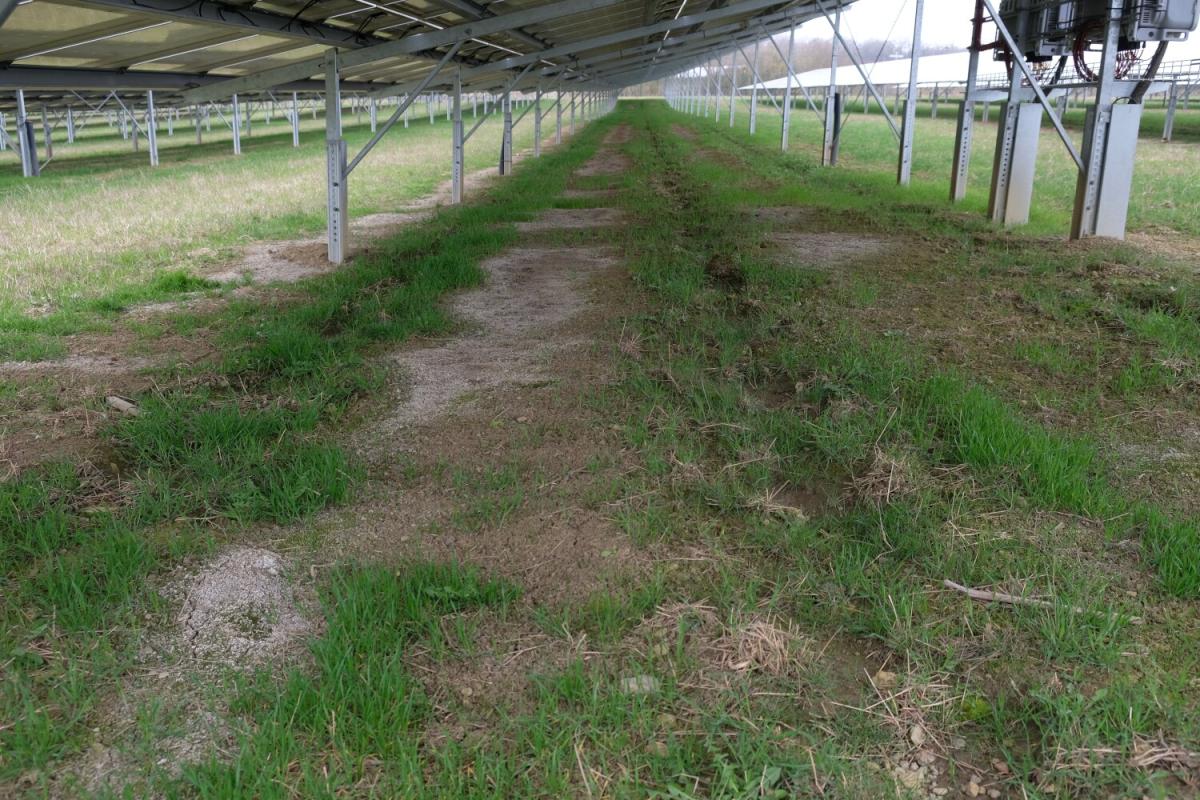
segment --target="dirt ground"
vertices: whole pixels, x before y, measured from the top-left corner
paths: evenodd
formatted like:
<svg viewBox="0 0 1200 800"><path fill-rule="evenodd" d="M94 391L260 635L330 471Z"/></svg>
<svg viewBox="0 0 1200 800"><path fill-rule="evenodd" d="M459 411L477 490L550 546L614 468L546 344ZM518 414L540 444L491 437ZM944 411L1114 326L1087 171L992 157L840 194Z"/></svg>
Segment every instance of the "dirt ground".
<svg viewBox="0 0 1200 800"><path fill-rule="evenodd" d="M532 500L502 526L484 526L472 534L450 533L441 524L457 513L454 492L433 468L431 479L408 483L398 496L385 478L377 501L335 515L330 527L341 547L373 554L408 555L476 563L522 585L524 602L551 606L564 597L616 584L646 561L611 521L580 509L559 507L554 498L572 493L596 476L586 474L589 460L614 455L615 437L602 430L580 438L580 388L607 381L612 352L621 343L604 339L631 290L618 248L588 243L544 246L535 242L515 246L482 264L489 278L481 288L455 295L448 305L466 330L446 340L414 343L385 359L393 378L393 398L384 414L353 437L359 453L391 475L409 465L454 464L482 474L482 464L520 463L521 471L545 476L541 482L521 490ZM521 230L528 235L575 230L588 218L596 228L619 222L617 209L550 210ZM611 160L613 144L607 143L576 175L591 176L593 164ZM620 127L608 140L623 141Z"/></svg>
<svg viewBox="0 0 1200 800"><path fill-rule="evenodd" d="M618 249L590 244L542 245L535 242L516 245L482 264L488 278L481 287L450 297L447 307L462 324L459 333L439 340L413 342L377 359L390 376L389 387L362 412L367 422L351 435L350 444L370 466L371 479L356 504L327 512L313 523L323 534L323 550L340 558L426 559L477 564L487 574L519 585L521 606L551 608L601 589L616 590L649 570L655 548L639 547L607 516L562 502L627 469L617 433L587 421L597 413L584 404L584 388L611 380L612 354L622 343L612 339L612 320L628 308L633 289ZM120 719L139 697L166 691L188 720L183 735L160 743L158 761L199 760L229 736L218 709L209 709L197 684L213 669L291 662L303 657L303 643L318 631L310 597L321 566L298 572L284 548L239 545L222 549L209 561L188 566L166 580L158 591L175 609L169 630L144 647L142 678L125 685L111 714ZM468 706L478 697L484 717L498 694L517 701L532 689L528 676L591 654L586 637L550 637L527 620L485 625L477 656L450 670L434 669L423 652L413 652L407 659L434 699L452 696ZM95 790L117 786L144 769L114 742L100 742L70 769L73 779ZM513 490L520 499L505 517L503 496L494 507L463 507L456 485L495 479L485 466L498 464L537 479L497 487L497 496ZM579 228L578 212L549 212L526 233L544 234ZM617 162L608 144L577 174L590 177L596 165ZM293 532L281 527L256 539L285 543ZM111 365L97 374L135 378L136 372ZM434 733L432 738L464 736L461 724ZM615 225L620 213L608 208L595 218Z"/></svg>
<svg viewBox="0 0 1200 800"><path fill-rule="evenodd" d="M257 298L270 303L288 302L287 285L337 268L328 262L324 236L250 244L226 260L212 264L201 276L232 288L220 295L200 294L172 301L138 305L126 309L107 332L80 334L65 338L66 354L46 360L0 362L0 378L17 386L17 400L0 411L0 479L42 463L69 458L85 461L103 461L106 449L97 433L116 412L104 402L106 397L135 395L154 385L156 368L196 365L216 354L215 331L203 328L192 330L188 336L166 335L148 339L135 332L134 326L153 324L167 315L186 311L213 312L232 299ZM431 194L413 201L405 210L362 216L351 221L351 256L369 249L374 241L429 218L435 208L450 202L451 184L446 180ZM494 167L468 174L464 180L467 196L485 188L498 174ZM516 162L531 156L531 151L515 153Z"/></svg>

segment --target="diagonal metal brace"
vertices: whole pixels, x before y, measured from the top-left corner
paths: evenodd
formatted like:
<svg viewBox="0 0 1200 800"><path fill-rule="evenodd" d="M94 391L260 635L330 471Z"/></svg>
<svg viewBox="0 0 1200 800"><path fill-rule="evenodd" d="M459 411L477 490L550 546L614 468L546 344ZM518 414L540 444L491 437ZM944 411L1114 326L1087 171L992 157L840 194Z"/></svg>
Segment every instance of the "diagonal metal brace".
<svg viewBox="0 0 1200 800"><path fill-rule="evenodd" d="M1040 103L1047 113L1059 136L1080 171L1086 169L1083 160L1061 121L1053 110L1047 97L1020 53L1012 36L1001 19L992 0L982 0L999 32L1014 62L1020 69ZM1015 73L1011 79L1016 80Z"/></svg>
<svg viewBox="0 0 1200 800"><path fill-rule="evenodd" d="M901 137L900 128L888 110L886 101L882 98L867 74L858 58L849 47L831 18L822 0L817 0L817 5L829 23L838 41L853 63L863 80L866 87L878 104L898 141Z"/></svg>
<svg viewBox="0 0 1200 800"><path fill-rule="evenodd" d="M461 41L452 45L435 67L405 99L371 139L346 167L345 175L349 175L353 170L399 119L416 98L432 81L457 52L462 43Z"/></svg>
<svg viewBox="0 0 1200 800"><path fill-rule="evenodd" d="M469 132L464 135L463 141L464 145L478 129L491 115L496 113L497 109L497 104L493 104L493 108L479 119ZM533 67L535 63L531 63L513 78L500 94L505 94L509 93L519 80L525 76Z"/></svg>
<svg viewBox="0 0 1200 800"><path fill-rule="evenodd" d="M821 114L807 88L799 80L798 74L793 70L786 57L779 47L773 35L767 37L770 42L779 56L785 64L795 87L799 89L805 98L808 108L821 119Z"/></svg>
<svg viewBox="0 0 1200 800"><path fill-rule="evenodd" d="M756 67L751 60L746 55L740 44L735 44L736 48L743 58L751 67L752 74L755 82L761 85L763 82ZM764 91L777 110L782 114L782 107L769 92Z"/></svg>
<svg viewBox="0 0 1200 800"><path fill-rule="evenodd" d="M146 133L144 128L138 124L135 112L127 107L116 92L113 92L112 95L119 105L129 116L130 123L137 132L144 136Z"/></svg>

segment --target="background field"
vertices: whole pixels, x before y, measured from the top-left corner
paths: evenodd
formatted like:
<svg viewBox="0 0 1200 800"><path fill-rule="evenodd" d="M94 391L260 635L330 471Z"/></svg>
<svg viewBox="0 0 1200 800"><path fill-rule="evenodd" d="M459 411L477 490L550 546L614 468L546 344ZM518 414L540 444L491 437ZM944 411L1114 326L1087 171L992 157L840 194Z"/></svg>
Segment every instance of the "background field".
<svg viewBox="0 0 1200 800"><path fill-rule="evenodd" d="M139 153L103 122L96 121L73 147L58 141L53 161L38 180L23 180L13 151L4 153L0 187L0 225L21 234L0 239L0 259L6 265L0 283L0 315L38 308L42 314L76 298L93 297L146 281L162 270L187 270L200 259L214 260L212 250L269 238L282 239L324 230L324 121L302 115L301 147L292 149L290 125L278 117L268 127L259 116L250 137L243 135L241 157L231 155L231 132L215 127L198 148L185 121L179 125L173 138L160 131L160 168L149 167L144 140ZM409 128L395 127L355 171L350 182L351 216L397 209L431 192L450 175L450 124L440 112L431 125L420 104L414 109ZM502 125L494 114L467 143L467 170L477 170L496 164ZM348 149L352 155L371 138L368 124L347 113L344 122ZM515 133L515 148L524 149L532 144L532 117L528 116ZM553 113L542 130L553 135ZM469 106L465 118L472 125Z"/></svg>

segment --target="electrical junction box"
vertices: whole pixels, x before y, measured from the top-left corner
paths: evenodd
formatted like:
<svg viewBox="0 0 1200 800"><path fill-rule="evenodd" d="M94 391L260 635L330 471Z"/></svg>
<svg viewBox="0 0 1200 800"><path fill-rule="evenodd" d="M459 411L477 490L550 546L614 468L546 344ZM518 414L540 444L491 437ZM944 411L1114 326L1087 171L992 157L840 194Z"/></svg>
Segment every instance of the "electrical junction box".
<svg viewBox="0 0 1200 800"><path fill-rule="evenodd" d="M1190 32L1194 31L1200 21L1200 0L1124 0L1122 23L1122 39L1127 42L1180 41L1186 40ZM1078 0L1063 5L1076 5L1075 18L1082 22L1105 18L1111 0Z"/></svg>
<svg viewBox="0 0 1200 800"><path fill-rule="evenodd" d="M1182 41L1187 39L1189 33L1195 30L1200 22L1200 0L1139 0L1126 19L1123 32L1126 38L1138 42L1155 41Z"/></svg>
<svg viewBox="0 0 1200 800"><path fill-rule="evenodd" d="M1112 0L1002 0L999 10L1001 19L1015 39L1019 51L1029 60L1037 62L1068 54L1076 47L1081 34L1087 37L1090 45L1099 33L1096 22L1106 19ZM1185 41L1200 23L1200 0L1124 0L1122 15L1121 50L1137 49L1147 42L1168 41Z"/></svg>
<svg viewBox="0 0 1200 800"><path fill-rule="evenodd" d="M998 9L1002 21L1013 37L1021 54L1032 61L1043 61L1068 52L1070 46L1059 29L1060 17L1069 18L1074 2L1046 2L1042 0L1002 0ZM998 52L996 58L1001 59L1002 53Z"/></svg>

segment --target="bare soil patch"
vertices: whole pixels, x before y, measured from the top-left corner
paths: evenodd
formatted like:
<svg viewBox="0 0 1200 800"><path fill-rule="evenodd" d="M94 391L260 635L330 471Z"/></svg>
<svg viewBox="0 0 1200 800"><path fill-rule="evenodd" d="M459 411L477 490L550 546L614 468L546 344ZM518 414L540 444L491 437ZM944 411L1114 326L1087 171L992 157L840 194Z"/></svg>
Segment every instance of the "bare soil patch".
<svg viewBox="0 0 1200 800"><path fill-rule="evenodd" d="M532 233L556 230L568 230L613 227L623 223L624 213L621 209L600 207L583 209L548 209L540 213L535 220L516 224L516 229L523 233Z"/></svg>
<svg viewBox="0 0 1200 800"><path fill-rule="evenodd" d="M600 148L585 164L575 171L574 176L582 177L616 176L624 173L632 166L632 162L625 154L610 148Z"/></svg>
<svg viewBox="0 0 1200 800"><path fill-rule="evenodd" d="M168 694L172 701L186 707L182 713L191 712L182 720L182 729L154 742L152 752L136 752L120 743L106 744L100 740L95 741L87 750L71 760L56 776L49 796L58 800L74 800L82 796L122 796L159 797L153 794L127 794L131 790L144 790L157 771L177 777L185 766L198 763L222 747L233 746L234 738L225 720L214 714L193 708L194 701L182 701L179 692L195 693L191 688L165 686L154 692L140 688L110 713L123 724L138 713L137 702L146 702L154 695Z"/></svg>
<svg viewBox="0 0 1200 800"><path fill-rule="evenodd" d="M292 283L336 270L338 266L328 262L327 236L258 243L246 247L235 261L206 272L203 276L220 283ZM402 228L429 219L435 208L451 203L453 183L447 180L440 183L435 191L408 204L400 211L369 214L350 220L350 257L365 251L373 241L395 233ZM222 300L209 298L189 298L184 300L139 307L130 311L138 315L218 307ZM490 167L464 175L464 193L471 194L484 189L499 175L497 167ZM514 161L518 162L531 155L531 149L514 153ZM248 293L248 286L238 290L242 296Z"/></svg>
<svg viewBox="0 0 1200 800"><path fill-rule="evenodd" d="M452 311L474 329L471 335L398 352L394 361L411 377L408 395L387 422L392 427L415 423L447 412L454 402L466 394L506 384L529 384L547 380L546 357L569 341L549 334L585 306L583 279L614 267L618 264L615 252L596 248L517 248L490 259L482 265L489 277L485 287L458 295L451 303Z"/></svg>
<svg viewBox="0 0 1200 800"><path fill-rule="evenodd" d="M439 184L436 190L431 194L408 203L404 208L412 210L430 209L451 203L453 189L451 180L447 180ZM489 167L484 169L469 173L464 176L464 195L468 196L479 190L487 187L491 181L499 177L498 167ZM514 162L518 162L528 155L525 150L514 154Z"/></svg>
<svg viewBox="0 0 1200 800"><path fill-rule="evenodd" d="M253 283L288 283L333 271L339 267L327 261L327 236L250 245L235 264L207 275L210 279L223 283L234 283L247 280ZM370 214L351 220L350 256L362 252L374 240L393 234L401 228L429 219L435 208L449 204L452 198L452 182L448 180L441 182L434 192L411 202L401 211ZM499 175L497 167L490 167L464 175L464 193L469 195L486 188ZM514 153L514 163L531 156L532 149Z"/></svg>
<svg viewBox="0 0 1200 800"><path fill-rule="evenodd" d="M405 207L408 211L432 208L450 203L452 198L452 180L446 180L441 183L433 193L407 204ZM495 179L499 177L498 167L489 167L464 175L464 195L468 197L485 188ZM514 164L533 156L532 147L513 153ZM543 150L554 147L554 136L543 138L542 145Z"/></svg>
<svg viewBox="0 0 1200 800"><path fill-rule="evenodd" d="M285 575L288 565L282 557L272 551L248 547L236 547L221 554L195 574L165 588L163 595L181 599L181 607L176 619L179 639L174 648L189 659L211 666L249 668L279 659L313 631L312 625L302 614Z"/></svg>
<svg viewBox="0 0 1200 800"><path fill-rule="evenodd" d="M750 216L757 222L767 223L777 227L785 227L802 226L810 228L820 220L820 213L812 207L790 206L756 207L749 210Z"/></svg>
<svg viewBox="0 0 1200 800"><path fill-rule="evenodd" d="M339 266L328 262L327 236L312 239L261 243L248 246L237 263L221 271L210 273L206 277L220 283L236 283L244 280L253 283L289 283L336 270ZM401 213L383 213L368 215L352 221L350 240L352 246L351 255L360 252L373 240L395 232L401 228L429 218L429 210Z"/></svg>
<svg viewBox="0 0 1200 800"><path fill-rule="evenodd" d="M1200 269L1200 238L1166 228L1156 228L1149 231L1130 232L1126 237L1127 241L1152 254L1173 262L1186 262L1194 269Z"/></svg>
<svg viewBox="0 0 1200 800"><path fill-rule="evenodd" d="M99 426L108 420L106 413L83 407L74 408L16 413L0 415L0 481L14 477L24 470L39 464L68 459L84 462L103 459L107 454L96 436Z"/></svg>
<svg viewBox="0 0 1200 800"><path fill-rule="evenodd" d="M127 318L138 321L152 320L158 316L183 311L200 314L214 313L224 307L229 297L225 296L189 296L182 299L138 305L129 309L125 312ZM238 298L249 296L258 290L254 287L245 286L230 290L229 296Z"/></svg>
<svg viewBox="0 0 1200 800"><path fill-rule="evenodd" d="M204 276L219 283L238 283L244 281L257 284L294 282L330 271L336 267L327 261L327 246L321 239L299 242L254 244L246 248L238 262L232 267Z"/></svg>
<svg viewBox="0 0 1200 800"><path fill-rule="evenodd" d="M423 557L439 561L454 561L479 565L489 574L505 578L522 587L522 605L556 608L569 601L577 603L602 590L616 591L646 563L646 558L612 522L591 511L580 509L553 510L537 509L498 526L481 531L448 531L436 536L422 536L416 551Z"/></svg>
<svg viewBox="0 0 1200 800"><path fill-rule="evenodd" d="M560 196L565 199L605 199L614 197L619 194L619 190L615 188L589 189L573 189L566 189Z"/></svg>
<svg viewBox="0 0 1200 800"><path fill-rule="evenodd" d="M188 337L170 335L144 342L128 331L118 329L110 333L81 334L67 337L68 356L55 360L0 362L0 379L16 387L16 401L0 411L0 480L42 463L70 458L85 462L107 457L97 433L116 412L103 405L108 395L133 396L155 384L153 368L171 364L193 363L209 356L212 351L205 332L199 331Z"/></svg>
<svg viewBox="0 0 1200 800"><path fill-rule="evenodd" d="M896 243L888 238L856 233L827 232L823 233L774 233L768 237L769 244L781 251L788 261L795 266L816 267L831 267L884 255Z"/></svg>
<svg viewBox="0 0 1200 800"><path fill-rule="evenodd" d="M425 650L413 651L406 659L439 712L439 721L426 732L430 745L435 746L443 740L463 741L474 737L490 735L489 727L507 715L530 711L533 705L532 679L539 675L554 675L578 658L589 660L595 655L586 651L587 637L582 635L570 640L549 635L526 620L516 620L502 616L490 608L465 615L477 634L470 654L458 654L450 658L433 659Z"/></svg>
<svg viewBox="0 0 1200 800"><path fill-rule="evenodd" d="M692 142L697 141L698 137L695 131L689 128L679 124L672 124L670 130L677 136L686 141Z"/></svg>
<svg viewBox="0 0 1200 800"><path fill-rule="evenodd" d="M0 370L0 378L13 379L18 384L16 401L0 412L0 480L5 480L40 464L69 459L81 463L108 460L109 454L97 434L116 412L103 407L103 397L112 394L126 394L149 385L149 379L129 371L82 371L73 366L64 370L29 370L18 373Z"/></svg>
<svg viewBox="0 0 1200 800"><path fill-rule="evenodd" d="M387 234L392 232L396 229L427 220L431 215L429 211L419 210L415 211L391 212L382 212L363 216L351 221L351 233L374 237L380 233Z"/></svg>
<svg viewBox="0 0 1200 800"><path fill-rule="evenodd" d="M147 358L114 354L97 356L80 354L67 356L59 359L40 361L18 361L0 362L0 376L32 375L58 377L69 379L80 376L102 376L129 375L152 366L153 362Z"/></svg>
<svg viewBox="0 0 1200 800"><path fill-rule="evenodd" d="M633 131L632 127L626 124L622 124L615 127L607 133L602 141L606 146L627 144L633 138Z"/></svg>
<svg viewBox="0 0 1200 800"><path fill-rule="evenodd" d="M358 505L327 512L314 523L326 534L318 559L327 561L367 554L389 560L406 557L471 563L522 586L522 606L557 605L606 589L615 591L650 561L596 504L581 505L584 489L612 472L596 475L590 465L603 453L612 461L620 451L615 432L592 424L580 388L605 382L616 342L598 339L611 317L628 307L615 299L631 288L616 251L589 247L517 247L485 262L486 285L450 298L449 307L464 323L464 332L453 339L412 343L384 359L405 379L382 399L381 423L366 426L351 442L378 466ZM132 677L122 691L189 705L189 719L180 735L158 744L155 754L182 765L223 748L229 732L222 701L186 691L183 684L232 668L285 665L318 630L306 614L310 601L305 581L288 581L291 563L270 549L237 545L206 563L169 578L160 592L179 607L169 630L147 645L143 660L150 677ZM494 716L496 695L528 693L530 674L559 669L578 654L581 643L542 634L524 609L508 624L484 609L476 658L442 661L424 669L421 652L405 653L415 671L425 676L438 709L447 698ZM147 773L149 767L119 749L120 732L106 738L78 767L90 786L120 788L127 777ZM492 469L515 463L524 499L500 515L478 501L488 492L446 480L445 465L452 465L485 483ZM128 728L135 706L113 712L112 730ZM473 721L457 722L445 735L463 735ZM254 536L259 542L273 533L259 530Z"/></svg>
<svg viewBox="0 0 1200 800"><path fill-rule="evenodd" d="M579 386L597 386L608 380L617 336L607 325L622 305L614 300L630 290L628 279L613 251L578 248L517 248L485 263L491 278L484 287L458 295L451 307L475 328L470 334L442 343L404 349L393 358L407 373L406 398L383 423L368 427L358 439L359 448L384 474L356 508L328 514L328 533L338 548L384 558L412 558L469 562L522 587L522 604L555 606L603 590L617 590L650 561L600 509L578 503L588 487L625 467L612 431L588 425L595 412L582 406ZM454 402L471 392L473 403ZM598 472L588 467L598 463L611 464Z"/></svg>
<svg viewBox="0 0 1200 800"><path fill-rule="evenodd" d="M169 363L194 363L214 354L206 331L192 332L188 337L166 336L147 342L120 325L110 333L67 337L68 356L53 360L0 362L0 378L28 387L36 382L38 398L0 415L0 476L12 475L37 464L65 458L93 459L101 453L96 434L108 417L102 406L105 395L134 395L150 387L155 380L149 371ZM265 303L279 300L280 286L268 290L260 284L287 284L332 271L336 267L328 262L325 237L257 243L244 248L235 262L215 266L204 276L221 283L251 282L219 297L193 296L172 301L135 306L126 312L124 319L140 322L183 311L210 313L220 310L230 299L262 295ZM447 180L435 193L414 203L414 208L403 212L369 214L351 221L352 240L361 249L376 239L429 218L434 207L450 201L450 184ZM466 184L472 191L484 187L497 172L493 167L467 175Z"/></svg>
<svg viewBox="0 0 1200 800"><path fill-rule="evenodd" d="M645 659L668 657L673 654L680 641L680 631L686 631L681 643L700 676L723 683L740 675L758 673L777 676L785 675L798 676L804 669L811 656L806 653L812 643L793 626L783 621L755 611L743 612L733 621L721 621L713 608L700 603L673 603L657 609L654 615L644 620L634 632L629 646Z"/></svg>
<svg viewBox="0 0 1200 800"><path fill-rule="evenodd" d="M692 157L697 160L708 160L729 167L741 169L744 163L739 157L727 151L713 148L697 147L692 149ZM762 179L747 173L743 178L759 183L763 183Z"/></svg>
<svg viewBox="0 0 1200 800"><path fill-rule="evenodd" d="M197 569L181 570L158 590L163 597L179 606L172 628L145 636L139 654L139 669L129 673L101 713L109 722L100 729L96 742L63 769L54 797L75 797L81 787L91 793L137 787L152 779L156 772L177 776L184 766L200 761L232 742L233 734L216 688L227 669L246 672L266 665L281 669L302 657L304 643L319 630L300 610L312 600L300 597L286 578L289 562L271 550L241 546L228 549ZM151 701L177 719L170 733L154 741L150 753L125 750L121 736L123 728Z"/></svg>
<svg viewBox="0 0 1200 800"><path fill-rule="evenodd" d="M327 236L259 243L248 246L235 262L206 274L209 279L222 283L289 283L333 271L339 267L327 261ZM429 219L435 208L451 203L452 185L448 179L437 186L435 191L408 204L400 211L369 214L351 220L350 256L362 252L372 241L393 234L402 228ZM464 178L464 191L470 194L485 188L499 175L496 167L490 167L467 174ZM514 155L514 162L529 157L531 151L522 151Z"/></svg>
<svg viewBox="0 0 1200 800"><path fill-rule="evenodd" d="M486 574L508 580L521 588L520 606L552 608L582 601L600 591L620 592L632 576L642 575L653 561L653 549L637 548L604 511L581 503L591 487L614 476L614 471L632 468L619 462L596 472L588 465L620 457L608 431L589 429L573 389L553 384L498 390L488 395L487 402L411 432L411 437L384 439L396 449L378 456L391 458L383 467L388 472L412 471L420 477L407 480L398 475L382 478L356 508L331 513L325 528L333 549L385 559L413 559L477 564ZM564 353L559 361L566 367L562 383L574 385L578 355ZM509 476L512 483L501 489L487 488L498 473Z"/></svg>

